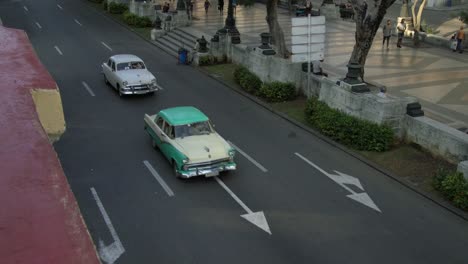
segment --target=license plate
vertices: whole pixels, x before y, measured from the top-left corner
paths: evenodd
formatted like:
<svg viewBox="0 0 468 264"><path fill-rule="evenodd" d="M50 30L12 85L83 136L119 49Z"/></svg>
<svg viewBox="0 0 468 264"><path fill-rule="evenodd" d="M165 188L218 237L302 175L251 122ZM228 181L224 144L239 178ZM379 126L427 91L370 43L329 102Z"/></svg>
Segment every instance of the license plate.
<svg viewBox="0 0 468 264"><path fill-rule="evenodd" d="M210 172L212 173L208 173L204 176L208 177L212 177L220 175L219 174L219 172Z"/></svg>

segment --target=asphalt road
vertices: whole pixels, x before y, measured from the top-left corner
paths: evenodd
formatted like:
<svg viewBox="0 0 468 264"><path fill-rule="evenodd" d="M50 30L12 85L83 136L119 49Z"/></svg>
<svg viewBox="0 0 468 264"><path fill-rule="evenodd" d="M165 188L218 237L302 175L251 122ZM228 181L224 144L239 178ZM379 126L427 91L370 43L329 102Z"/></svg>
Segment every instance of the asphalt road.
<svg viewBox="0 0 468 264"><path fill-rule="evenodd" d="M467 222L387 177L351 156L287 122L191 67L176 65L176 60L96 11L80 0L0 0L0 16L5 26L25 29L39 56L57 82L61 90L68 130L55 147L95 244L107 246L119 240L124 250L115 263L396 263L467 263L468 233ZM248 213L214 178L179 180L174 177L169 164L158 151L153 150L149 138L143 129L143 115L168 107L193 104L211 117L220 135L231 141L252 159L238 153L238 171L219 177L252 212L263 211L269 224L271 235L239 216ZM164 90L156 95L120 98L115 91L105 85L100 70L100 64L113 54L132 53L144 59ZM329 174L335 174L334 170L356 177L381 212L346 197L352 193L363 193L356 185L348 184L343 187L303 160L297 154L314 163ZM146 167L144 161L150 163L174 194L170 196ZM100 201L92 194L91 187L95 189ZM82 81L87 84L95 96L84 87ZM103 216L103 208L108 217Z"/></svg>

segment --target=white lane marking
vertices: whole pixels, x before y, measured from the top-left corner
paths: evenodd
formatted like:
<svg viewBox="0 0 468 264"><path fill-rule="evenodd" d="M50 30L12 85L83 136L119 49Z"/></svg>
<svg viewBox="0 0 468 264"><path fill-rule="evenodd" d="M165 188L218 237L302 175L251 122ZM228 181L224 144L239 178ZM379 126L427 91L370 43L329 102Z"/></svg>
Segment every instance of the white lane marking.
<svg viewBox="0 0 468 264"><path fill-rule="evenodd" d="M272 234L269 226L263 211L255 212L254 212L243 203L238 196L227 187L218 177L214 177L215 179L222 188L247 212L247 214L244 214L240 216L258 227L271 235Z"/></svg>
<svg viewBox="0 0 468 264"><path fill-rule="evenodd" d="M62 10L63 10L62 5L61 7L58 3L57 6L57 7Z"/></svg>
<svg viewBox="0 0 468 264"><path fill-rule="evenodd" d="M229 141L226 141L231 145L240 153L251 162L261 170L266 173L268 170L258 162L246 153L243 151L233 143Z"/></svg>
<svg viewBox="0 0 468 264"><path fill-rule="evenodd" d="M381 211L378 207L369 196L366 192L357 193L353 189L349 188L346 184L353 185L360 189L360 190L364 191L364 189L360 182L358 178L345 174L335 170L335 174L328 173L312 162L300 154L295 152L295 155L325 175L346 190L351 193L347 197L358 202L367 206L381 213Z"/></svg>
<svg viewBox="0 0 468 264"><path fill-rule="evenodd" d="M76 23L81 26L83 25L76 19L74 19L75 23Z"/></svg>
<svg viewBox="0 0 468 264"><path fill-rule="evenodd" d="M35 22L36 26L40 29L42 29L42 26L37 22Z"/></svg>
<svg viewBox="0 0 468 264"><path fill-rule="evenodd" d="M82 84L87 90L90 94L90 95L94 97L95 95L91 88L89 86L86 82L82 81Z"/></svg>
<svg viewBox="0 0 468 264"><path fill-rule="evenodd" d="M62 55L63 55L62 51L60 50L58 46L54 46L54 47L59 54Z"/></svg>
<svg viewBox="0 0 468 264"><path fill-rule="evenodd" d="M174 192L171 189L162 178L149 162L146 160L143 161L144 164L150 172L163 188L170 197L174 196Z"/></svg>
<svg viewBox="0 0 468 264"><path fill-rule="evenodd" d="M107 263L114 263L125 251L125 250L110 219L96 191L94 187L91 187L90 189L103 218L107 226L114 241L111 245L105 246L102 240L99 240L99 254L102 260Z"/></svg>
<svg viewBox="0 0 468 264"><path fill-rule="evenodd" d="M113 51L112 48L105 43L103 42L101 42L102 45L111 51Z"/></svg>
<svg viewBox="0 0 468 264"><path fill-rule="evenodd" d="M25 6L23 6L23 9L27 12L30 10Z"/></svg>

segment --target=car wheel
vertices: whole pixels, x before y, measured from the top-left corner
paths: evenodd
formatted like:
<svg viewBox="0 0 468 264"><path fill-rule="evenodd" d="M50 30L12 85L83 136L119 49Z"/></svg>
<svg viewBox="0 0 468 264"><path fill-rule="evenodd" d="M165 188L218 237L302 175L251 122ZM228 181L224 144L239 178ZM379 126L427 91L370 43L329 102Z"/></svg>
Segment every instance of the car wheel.
<svg viewBox="0 0 468 264"><path fill-rule="evenodd" d="M108 85L110 84L105 74L103 74L104 78L105 84Z"/></svg>
<svg viewBox="0 0 468 264"><path fill-rule="evenodd" d="M177 163L173 160L172 162L173 166L173 170L176 177L177 178L181 178L181 176L177 169Z"/></svg>
<svg viewBox="0 0 468 264"><path fill-rule="evenodd" d="M120 97L124 96L123 95L121 91L119 83L118 85L117 83L116 88L118 92Z"/></svg>
<svg viewBox="0 0 468 264"><path fill-rule="evenodd" d="M152 140L152 147L156 149L157 147L156 140L154 139L150 136Z"/></svg>

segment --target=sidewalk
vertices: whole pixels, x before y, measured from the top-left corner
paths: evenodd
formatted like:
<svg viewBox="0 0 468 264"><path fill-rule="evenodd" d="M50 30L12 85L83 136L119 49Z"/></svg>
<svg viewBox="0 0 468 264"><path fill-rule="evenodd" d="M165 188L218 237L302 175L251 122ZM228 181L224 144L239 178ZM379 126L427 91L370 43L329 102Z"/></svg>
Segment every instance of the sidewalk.
<svg viewBox="0 0 468 264"><path fill-rule="evenodd" d="M367 80L387 86L389 93L401 96L415 96L421 101L428 116L455 128L468 127L468 67L468 55L464 54L453 53L448 49L430 46L426 44L417 49L412 47L412 43L405 41L401 50L396 48L396 38L391 38L391 46L389 50L382 48L382 32L379 30L367 59L365 70ZM355 26L354 22L339 19L327 21L325 67L329 72L338 77L344 77L347 71L346 66L355 43L354 38ZM260 45L260 33L269 31L265 20L266 14L266 5L256 3L253 7L245 8L241 6L237 6L236 23L237 27L241 34L242 44L255 47ZM214 35L216 31L224 26L227 10L222 17L216 9L216 3L212 3L209 13L205 15L202 0L197 0L194 15L197 19L193 21L192 29L196 32L203 32L207 35ZM279 9L278 20L284 31L287 45L291 45L291 18L287 10ZM393 16L396 9L399 13L400 7L396 6L389 10L388 16ZM442 15L437 20L440 24L448 14L443 14L439 11L433 11Z"/></svg>
<svg viewBox="0 0 468 264"><path fill-rule="evenodd" d="M81 216L77 203L64 174L57 156L39 119L37 109L37 99L33 102L33 94L43 92L47 94L58 92L57 85L35 54L34 50L25 32L0 26L0 77L1 81L0 86L0 142L0 199L2 203L0 213L0 259L2 264L25 263L62 263L79 264L83 263L96 264L100 263L90 236ZM51 111L62 111L60 104L60 109L55 108Z"/></svg>

